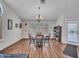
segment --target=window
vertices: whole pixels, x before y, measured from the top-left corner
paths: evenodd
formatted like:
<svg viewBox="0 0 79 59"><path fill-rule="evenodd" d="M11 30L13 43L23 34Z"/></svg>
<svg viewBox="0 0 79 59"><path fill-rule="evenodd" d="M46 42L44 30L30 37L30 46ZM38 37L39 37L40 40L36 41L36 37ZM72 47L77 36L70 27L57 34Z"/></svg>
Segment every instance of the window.
<svg viewBox="0 0 79 59"><path fill-rule="evenodd" d="M75 42L77 42L77 22L75 21L72 21L68 22L68 26L67 24L68 30L68 41Z"/></svg>
<svg viewBox="0 0 79 59"><path fill-rule="evenodd" d="M48 24L46 23L31 23L30 25L30 29L31 33L37 34L36 33L40 32L44 34L46 34L48 31Z"/></svg>

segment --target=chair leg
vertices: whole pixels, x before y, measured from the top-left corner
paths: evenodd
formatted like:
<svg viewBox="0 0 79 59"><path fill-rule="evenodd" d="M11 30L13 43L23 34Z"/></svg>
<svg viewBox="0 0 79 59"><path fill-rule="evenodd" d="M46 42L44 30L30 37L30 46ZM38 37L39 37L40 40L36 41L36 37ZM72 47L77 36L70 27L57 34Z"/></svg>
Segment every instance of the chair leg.
<svg viewBox="0 0 79 59"><path fill-rule="evenodd" d="M50 49L50 42L48 40L49 46Z"/></svg>

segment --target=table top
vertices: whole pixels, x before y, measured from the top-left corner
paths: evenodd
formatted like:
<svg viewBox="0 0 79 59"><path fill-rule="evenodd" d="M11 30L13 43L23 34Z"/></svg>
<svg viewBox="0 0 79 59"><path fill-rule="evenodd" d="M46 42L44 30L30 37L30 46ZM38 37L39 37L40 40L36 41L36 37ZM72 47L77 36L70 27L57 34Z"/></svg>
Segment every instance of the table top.
<svg viewBox="0 0 79 59"><path fill-rule="evenodd" d="M44 37L44 35L36 35L36 39L43 39Z"/></svg>

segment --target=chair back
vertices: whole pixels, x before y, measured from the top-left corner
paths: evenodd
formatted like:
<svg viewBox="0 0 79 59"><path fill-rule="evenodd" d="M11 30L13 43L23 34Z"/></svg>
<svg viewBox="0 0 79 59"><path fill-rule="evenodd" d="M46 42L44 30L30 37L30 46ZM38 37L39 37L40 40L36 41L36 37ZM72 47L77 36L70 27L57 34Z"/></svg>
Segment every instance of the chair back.
<svg viewBox="0 0 79 59"><path fill-rule="evenodd" d="M45 39L50 40L50 34L45 37L47 38Z"/></svg>
<svg viewBox="0 0 79 59"><path fill-rule="evenodd" d="M30 35L32 34L29 34L29 40L33 39L34 38Z"/></svg>

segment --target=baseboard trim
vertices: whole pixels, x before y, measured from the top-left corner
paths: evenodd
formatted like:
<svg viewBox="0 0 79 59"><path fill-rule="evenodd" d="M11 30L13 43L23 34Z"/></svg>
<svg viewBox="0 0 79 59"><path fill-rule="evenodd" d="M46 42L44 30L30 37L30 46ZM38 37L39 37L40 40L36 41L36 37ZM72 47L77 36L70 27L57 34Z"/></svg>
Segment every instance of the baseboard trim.
<svg viewBox="0 0 79 59"><path fill-rule="evenodd" d="M30 38L23 38L20 40L28 40Z"/></svg>
<svg viewBox="0 0 79 59"><path fill-rule="evenodd" d="M0 50L0 52L4 50L13 45L23 39L20 39L15 42L4 48Z"/></svg>

